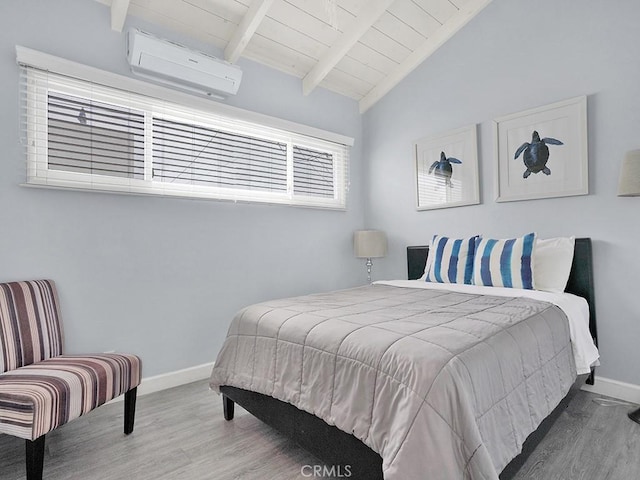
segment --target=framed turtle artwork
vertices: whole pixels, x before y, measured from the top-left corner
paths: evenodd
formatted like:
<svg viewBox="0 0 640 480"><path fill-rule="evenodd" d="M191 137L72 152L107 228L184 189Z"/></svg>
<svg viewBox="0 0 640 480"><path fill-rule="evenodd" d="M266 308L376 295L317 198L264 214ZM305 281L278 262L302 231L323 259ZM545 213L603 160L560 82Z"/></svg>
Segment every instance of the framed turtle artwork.
<svg viewBox="0 0 640 480"><path fill-rule="evenodd" d="M588 194L588 165L586 96L576 98L502 117L495 120L495 129L497 158L496 179L497 201L502 202Z"/></svg>
<svg viewBox="0 0 640 480"><path fill-rule="evenodd" d="M479 191L476 124L466 127L422 138L414 143L417 210L423 210L479 204Z"/></svg>

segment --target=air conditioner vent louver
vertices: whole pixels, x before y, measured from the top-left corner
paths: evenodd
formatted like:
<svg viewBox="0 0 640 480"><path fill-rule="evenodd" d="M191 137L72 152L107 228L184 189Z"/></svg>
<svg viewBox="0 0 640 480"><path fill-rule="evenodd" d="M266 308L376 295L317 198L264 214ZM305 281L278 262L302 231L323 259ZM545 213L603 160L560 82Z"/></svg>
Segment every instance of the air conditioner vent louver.
<svg viewBox="0 0 640 480"><path fill-rule="evenodd" d="M182 89L217 97L221 95L233 95L237 93L242 77L242 71L236 66L207 54L193 50L174 42L161 39L142 31L133 29L128 33L127 58L133 72L138 75Z"/></svg>

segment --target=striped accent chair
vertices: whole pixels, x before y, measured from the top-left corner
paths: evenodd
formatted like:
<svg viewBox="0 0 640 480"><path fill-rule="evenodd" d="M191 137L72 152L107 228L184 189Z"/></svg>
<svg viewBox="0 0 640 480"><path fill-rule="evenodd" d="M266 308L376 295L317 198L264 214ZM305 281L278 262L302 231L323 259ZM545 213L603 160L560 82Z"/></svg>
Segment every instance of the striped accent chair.
<svg viewBox="0 0 640 480"><path fill-rule="evenodd" d="M26 460L27 480L38 480L42 478L46 434L56 428L125 393L124 434L133 432L137 386L141 379L141 359L135 355L115 354L63 355L63 335L59 302L54 282L50 280L40 280L5 283L0 283L0 432L26 439Z"/></svg>

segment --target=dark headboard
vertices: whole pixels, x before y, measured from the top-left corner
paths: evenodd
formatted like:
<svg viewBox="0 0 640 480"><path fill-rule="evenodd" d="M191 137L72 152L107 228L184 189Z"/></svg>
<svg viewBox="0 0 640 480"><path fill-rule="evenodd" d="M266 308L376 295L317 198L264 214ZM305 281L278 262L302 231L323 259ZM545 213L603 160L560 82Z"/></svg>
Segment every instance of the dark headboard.
<svg viewBox="0 0 640 480"><path fill-rule="evenodd" d="M408 277L409 280L417 280L424 274L429 248L428 246L407 246L407 255Z"/></svg>
<svg viewBox="0 0 640 480"><path fill-rule="evenodd" d="M592 256L592 244L590 238L576 238L575 245L573 262L570 275L566 289L566 292L580 296L586 299L589 305L590 317L590 331L597 347L597 330L595 304L594 283ZM408 246L407 253L408 279L413 280L418 279L423 275L429 248L426 246ZM591 376L589 383L593 382L593 372Z"/></svg>
<svg viewBox="0 0 640 480"><path fill-rule="evenodd" d="M597 329L595 304L594 281L592 254L592 243L590 238L577 238L575 241L574 257L566 291L585 298L589 304L590 318L590 323L589 327L596 346L597 346Z"/></svg>

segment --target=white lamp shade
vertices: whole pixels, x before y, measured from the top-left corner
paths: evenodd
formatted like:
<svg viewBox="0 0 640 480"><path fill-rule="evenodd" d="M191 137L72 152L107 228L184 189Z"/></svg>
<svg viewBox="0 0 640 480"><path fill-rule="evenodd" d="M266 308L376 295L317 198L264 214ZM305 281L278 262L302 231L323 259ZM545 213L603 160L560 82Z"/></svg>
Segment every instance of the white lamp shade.
<svg viewBox="0 0 640 480"><path fill-rule="evenodd" d="M618 196L640 196L640 150L627 152L621 166L618 192Z"/></svg>
<svg viewBox="0 0 640 480"><path fill-rule="evenodd" d="M354 248L355 256L359 258L375 258L384 257L387 252L387 239L384 232L375 230L362 230L354 232Z"/></svg>

